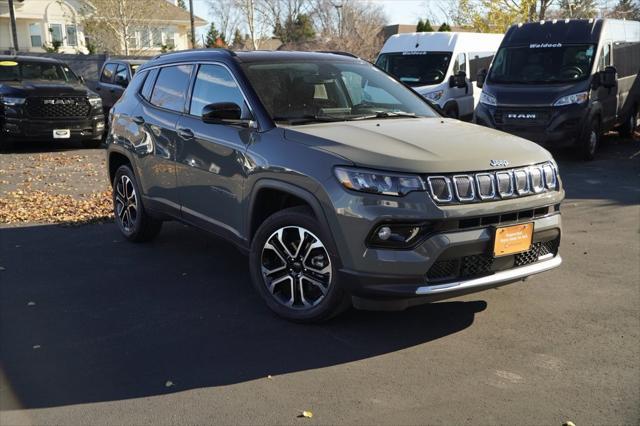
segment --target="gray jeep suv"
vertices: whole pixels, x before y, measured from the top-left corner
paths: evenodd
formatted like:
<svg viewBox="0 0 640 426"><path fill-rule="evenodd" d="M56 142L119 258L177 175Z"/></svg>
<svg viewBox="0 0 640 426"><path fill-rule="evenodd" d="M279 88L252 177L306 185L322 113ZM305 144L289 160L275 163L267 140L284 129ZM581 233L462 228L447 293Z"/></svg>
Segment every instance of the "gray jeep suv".
<svg viewBox="0 0 640 426"><path fill-rule="evenodd" d="M501 132L441 117L418 95L373 65L344 53L232 52L224 50L199 50L165 54L141 66L120 101L111 109L107 151L116 221L121 232L131 241L146 241L158 234L162 221L176 219L222 236L248 252L253 285L273 311L290 320L305 322L326 320L352 305L364 309L401 309L415 304L448 298L517 281L560 265L559 246L561 231L560 201L565 197L554 160L546 150L528 141Z"/></svg>

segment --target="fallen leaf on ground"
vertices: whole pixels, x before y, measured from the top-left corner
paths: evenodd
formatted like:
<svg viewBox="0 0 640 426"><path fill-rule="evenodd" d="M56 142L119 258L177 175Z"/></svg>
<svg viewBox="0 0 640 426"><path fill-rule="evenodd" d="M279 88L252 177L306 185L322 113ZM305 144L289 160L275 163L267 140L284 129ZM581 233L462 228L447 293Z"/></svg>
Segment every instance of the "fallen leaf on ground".
<svg viewBox="0 0 640 426"><path fill-rule="evenodd" d="M298 417L311 418L313 417L313 413L310 411L302 411L301 415Z"/></svg>

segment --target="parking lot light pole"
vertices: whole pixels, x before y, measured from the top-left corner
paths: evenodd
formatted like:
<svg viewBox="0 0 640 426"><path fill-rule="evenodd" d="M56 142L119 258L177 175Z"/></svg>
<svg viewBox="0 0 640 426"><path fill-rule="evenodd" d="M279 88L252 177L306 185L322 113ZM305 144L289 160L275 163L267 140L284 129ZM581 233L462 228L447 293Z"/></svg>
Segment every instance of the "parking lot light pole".
<svg viewBox="0 0 640 426"><path fill-rule="evenodd" d="M13 42L13 46L16 52L18 52L19 48L18 43L17 30L15 14L14 7L14 0L8 0L8 4L10 16L10 23L12 34Z"/></svg>
<svg viewBox="0 0 640 426"><path fill-rule="evenodd" d="M191 33L191 47L194 48L196 47L195 29L194 20L194 15L193 0L189 0L190 17Z"/></svg>

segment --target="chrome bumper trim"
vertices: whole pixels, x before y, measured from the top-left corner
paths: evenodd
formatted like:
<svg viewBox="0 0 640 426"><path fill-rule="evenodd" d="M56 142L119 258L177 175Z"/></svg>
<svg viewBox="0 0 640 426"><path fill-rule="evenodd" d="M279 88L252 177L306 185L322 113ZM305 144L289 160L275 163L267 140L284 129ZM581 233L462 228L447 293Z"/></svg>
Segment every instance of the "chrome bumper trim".
<svg viewBox="0 0 640 426"><path fill-rule="evenodd" d="M555 257L549 260L540 261L536 263L526 266L495 273L495 274L479 278L469 280L453 282L440 285L425 286L419 287L416 291L416 295L428 295L444 293L454 291L470 289L476 287L481 287L525 278L528 276L547 271L558 267L562 262L560 255L556 255Z"/></svg>

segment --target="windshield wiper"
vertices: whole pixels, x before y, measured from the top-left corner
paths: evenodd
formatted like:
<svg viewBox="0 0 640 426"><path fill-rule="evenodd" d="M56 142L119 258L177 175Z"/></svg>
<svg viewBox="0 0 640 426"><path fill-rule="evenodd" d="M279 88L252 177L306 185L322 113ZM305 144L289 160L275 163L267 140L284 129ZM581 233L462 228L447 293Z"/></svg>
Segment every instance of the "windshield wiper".
<svg viewBox="0 0 640 426"><path fill-rule="evenodd" d="M420 118L414 113L410 113L402 111L393 111L395 112L387 111L379 111L374 114L350 118L353 120L365 120L387 118Z"/></svg>
<svg viewBox="0 0 640 426"><path fill-rule="evenodd" d="M304 115L292 117L278 116L273 117L273 120L277 122L286 122L292 125L297 125L310 123L315 122L327 122L346 121L346 118L333 116L323 115L316 115L308 114Z"/></svg>

